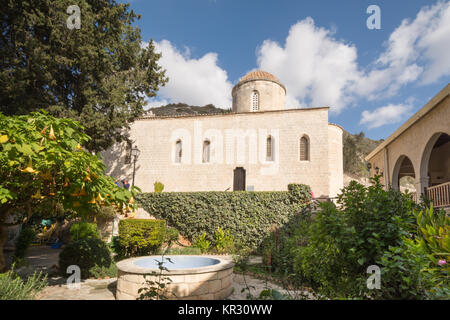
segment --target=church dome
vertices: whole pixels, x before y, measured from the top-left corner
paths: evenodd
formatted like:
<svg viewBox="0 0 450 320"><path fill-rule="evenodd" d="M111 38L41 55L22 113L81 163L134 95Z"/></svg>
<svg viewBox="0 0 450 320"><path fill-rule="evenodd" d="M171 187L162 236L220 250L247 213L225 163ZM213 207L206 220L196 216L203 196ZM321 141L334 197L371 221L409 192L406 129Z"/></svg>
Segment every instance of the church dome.
<svg viewBox="0 0 450 320"><path fill-rule="evenodd" d="M255 70L248 73L240 79L240 81L232 88L232 108L233 112L257 112L262 111L285 110L285 103L286 89L282 83L272 74L261 70Z"/></svg>
<svg viewBox="0 0 450 320"><path fill-rule="evenodd" d="M244 83L249 82L247 81L261 80L265 80L274 82L280 85L285 91L286 93L286 90L283 84L272 74L271 73L260 70L255 70L248 73L242 77L235 87L237 87Z"/></svg>

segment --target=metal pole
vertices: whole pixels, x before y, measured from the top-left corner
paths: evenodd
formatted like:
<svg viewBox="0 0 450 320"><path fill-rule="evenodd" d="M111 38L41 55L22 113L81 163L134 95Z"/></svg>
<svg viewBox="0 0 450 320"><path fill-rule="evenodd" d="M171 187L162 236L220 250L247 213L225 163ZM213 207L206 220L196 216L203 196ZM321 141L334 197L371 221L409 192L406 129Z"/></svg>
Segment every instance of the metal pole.
<svg viewBox="0 0 450 320"><path fill-rule="evenodd" d="M136 156L134 156L134 160L133 175L132 186L134 186L135 178L135 171L136 159L137 161Z"/></svg>

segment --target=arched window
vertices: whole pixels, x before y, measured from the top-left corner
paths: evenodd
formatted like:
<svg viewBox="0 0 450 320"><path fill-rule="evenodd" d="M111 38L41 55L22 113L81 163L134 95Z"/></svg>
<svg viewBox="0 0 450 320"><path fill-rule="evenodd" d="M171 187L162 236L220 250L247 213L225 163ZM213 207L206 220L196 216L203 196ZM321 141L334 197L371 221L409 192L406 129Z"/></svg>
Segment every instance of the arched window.
<svg viewBox="0 0 450 320"><path fill-rule="evenodd" d="M181 140L177 140L176 142L175 151L175 162L177 163L181 163L182 155L182 142Z"/></svg>
<svg viewBox="0 0 450 320"><path fill-rule="evenodd" d="M251 101L251 110L254 112L259 110L259 94L256 90L252 92Z"/></svg>
<svg viewBox="0 0 450 320"><path fill-rule="evenodd" d="M310 151L309 140L306 136L302 136L300 140L300 161L306 161L310 160Z"/></svg>
<svg viewBox="0 0 450 320"><path fill-rule="evenodd" d="M210 161L210 142L209 140L205 140L203 144L203 153L202 162L205 163L209 163Z"/></svg>
<svg viewBox="0 0 450 320"><path fill-rule="evenodd" d="M268 136L266 142L266 161L274 161L273 153L274 141L272 137L273 136Z"/></svg>

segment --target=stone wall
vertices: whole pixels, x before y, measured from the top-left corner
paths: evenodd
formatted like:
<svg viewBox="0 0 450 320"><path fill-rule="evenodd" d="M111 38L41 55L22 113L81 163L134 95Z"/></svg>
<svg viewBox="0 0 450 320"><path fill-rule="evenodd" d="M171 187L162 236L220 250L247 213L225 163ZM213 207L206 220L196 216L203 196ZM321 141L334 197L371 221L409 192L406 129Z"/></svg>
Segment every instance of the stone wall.
<svg viewBox="0 0 450 320"><path fill-rule="evenodd" d="M450 135L450 86L447 86L424 107L421 111L427 109L428 111L418 116L420 111L406 122L405 125L414 120L416 121L383 148L382 148L368 159L372 165L371 175L375 174L374 168L379 167L379 172L383 172L384 178L382 183L398 188L394 171L398 170L401 160L405 155L409 158L413 164L415 175L415 182L416 190L423 192L424 188L428 186L429 179L428 172L428 159L435 142L442 132ZM445 158L446 150L442 158L442 163L448 163Z"/></svg>
<svg viewBox="0 0 450 320"><path fill-rule="evenodd" d="M167 282L166 292L164 294L168 299L183 300L222 300L227 298L232 292L232 280L233 268L229 268L224 270L212 272L195 274L177 275L163 276L170 278L171 282ZM116 300L134 300L139 297L138 290L146 286L143 274L132 274L119 271L116 295ZM147 281L158 281L158 276L147 276Z"/></svg>
<svg viewBox="0 0 450 320"><path fill-rule="evenodd" d="M285 110L285 97L286 93L284 88L275 82L266 80L253 80L238 85L233 91L233 103L232 108L233 112L251 112L251 99L253 91L258 91L259 95L259 111L281 110Z"/></svg>
<svg viewBox="0 0 450 320"><path fill-rule="evenodd" d="M329 149L329 173L330 179L329 188L329 197L336 197L340 192L343 187L343 175L344 177L343 168L343 141L342 137L343 133L343 129L336 125L330 124L328 127L328 131L329 135L328 139Z"/></svg>
<svg viewBox="0 0 450 320"><path fill-rule="evenodd" d="M237 167L243 167L246 171L246 187L258 191L287 190L288 183L303 183L311 186L315 196L334 194L342 185L342 135L339 128L328 125L328 108L313 108L251 113L140 119L132 125L130 133L133 140L133 145L137 145L141 152L136 164L136 184L145 192L154 192L154 181L160 181L165 185L164 191L224 191L233 189L233 170ZM107 174L119 179L127 178L131 183L134 164L125 164L126 149L123 144L118 144L103 154L107 169ZM306 134L310 141L310 161L299 161L299 139ZM274 137L275 161L266 161L266 139L269 134ZM211 156L210 163L202 163L202 146L204 138L211 141ZM181 163L175 163L175 144L178 139L183 140L183 155Z"/></svg>

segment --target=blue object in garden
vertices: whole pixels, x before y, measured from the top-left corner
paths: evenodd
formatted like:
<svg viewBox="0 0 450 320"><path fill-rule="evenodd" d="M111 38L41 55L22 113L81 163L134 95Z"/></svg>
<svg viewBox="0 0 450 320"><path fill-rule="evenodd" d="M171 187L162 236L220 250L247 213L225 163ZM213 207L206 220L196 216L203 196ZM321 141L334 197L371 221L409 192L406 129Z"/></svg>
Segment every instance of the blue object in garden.
<svg viewBox="0 0 450 320"><path fill-rule="evenodd" d="M42 219L41 224L44 226L51 226L52 222L52 220L50 219Z"/></svg>
<svg viewBox="0 0 450 320"><path fill-rule="evenodd" d="M61 242L56 242L58 243L54 243L49 246L53 249L57 249L61 248L61 247L63 243Z"/></svg>

